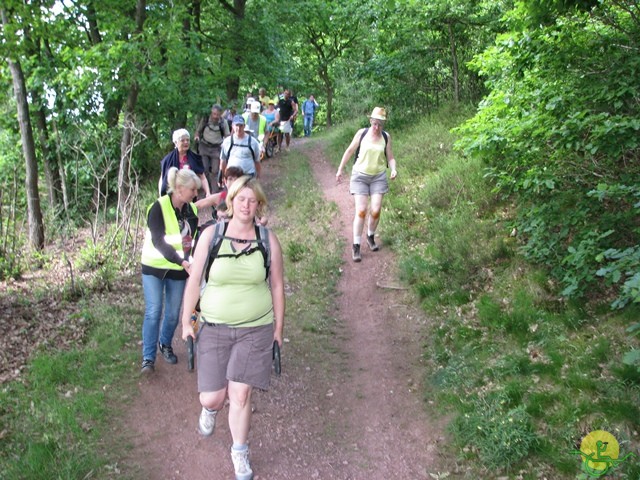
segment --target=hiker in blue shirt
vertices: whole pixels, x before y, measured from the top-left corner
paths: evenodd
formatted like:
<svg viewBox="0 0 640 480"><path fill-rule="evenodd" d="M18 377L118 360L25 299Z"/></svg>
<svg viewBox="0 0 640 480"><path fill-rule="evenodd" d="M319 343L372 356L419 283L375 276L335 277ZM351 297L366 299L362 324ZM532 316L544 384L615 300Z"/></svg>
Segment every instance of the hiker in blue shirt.
<svg viewBox="0 0 640 480"><path fill-rule="evenodd" d="M307 137L311 135L314 119L316 111L319 107L318 103L315 100L314 96L310 95L308 99L302 104L303 118L304 136Z"/></svg>

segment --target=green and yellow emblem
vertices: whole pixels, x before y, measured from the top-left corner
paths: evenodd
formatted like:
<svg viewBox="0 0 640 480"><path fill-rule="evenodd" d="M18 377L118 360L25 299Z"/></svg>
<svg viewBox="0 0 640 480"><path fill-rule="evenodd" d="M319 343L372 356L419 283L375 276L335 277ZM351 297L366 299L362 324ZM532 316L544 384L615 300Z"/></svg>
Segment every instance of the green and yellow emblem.
<svg viewBox="0 0 640 480"><path fill-rule="evenodd" d="M586 473L593 478L601 477L609 472L629 457L634 456L631 452L620 459L620 447L618 442L612 434L603 430L598 430L591 432L582 439L579 451L575 450L572 452L581 455L583 467Z"/></svg>

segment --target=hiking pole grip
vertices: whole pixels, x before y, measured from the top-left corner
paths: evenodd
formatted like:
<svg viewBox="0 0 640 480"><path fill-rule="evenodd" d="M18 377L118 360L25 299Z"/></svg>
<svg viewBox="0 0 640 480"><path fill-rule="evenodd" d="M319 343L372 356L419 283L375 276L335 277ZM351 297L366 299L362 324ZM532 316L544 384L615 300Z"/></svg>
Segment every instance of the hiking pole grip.
<svg viewBox="0 0 640 480"><path fill-rule="evenodd" d="M194 343L193 338L194 337L190 336L187 339L187 353L188 359L187 364L187 368L190 372L194 370Z"/></svg>
<svg viewBox="0 0 640 480"><path fill-rule="evenodd" d="M276 375L279 376L281 375L281 356L280 349L279 345L277 341L274 341L273 344L273 355L272 353L274 367Z"/></svg>

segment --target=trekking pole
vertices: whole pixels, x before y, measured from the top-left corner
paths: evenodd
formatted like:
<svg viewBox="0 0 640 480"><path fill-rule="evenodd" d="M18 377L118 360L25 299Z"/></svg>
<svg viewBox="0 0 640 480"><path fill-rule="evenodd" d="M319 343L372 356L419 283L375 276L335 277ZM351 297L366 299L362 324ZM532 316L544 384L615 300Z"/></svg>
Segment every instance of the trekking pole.
<svg viewBox="0 0 640 480"><path fill-rule="evenodd" d="M278 342L274 340L273 345L273 350L272 355L275 372L277 376L281 376L281 357L280 348Z"/></svg>
<svg viewBox="0 0 640 480"><path fill-rule="evenodd" d="M187 339L187 351L188 357L187 368L190 372L194 370L194 348L193 337L189 336Z"/></svg>
<svg viewBox="0 0 640 480"><path fill-rule="evenodd" d="M191 372L194 370L194 339L191 335L187 339L187 354L188 358L187 365L187 370ZM191 317L191 323L195 333L197 333L198 325L198 319L197 310L193 310Z"/></svg>

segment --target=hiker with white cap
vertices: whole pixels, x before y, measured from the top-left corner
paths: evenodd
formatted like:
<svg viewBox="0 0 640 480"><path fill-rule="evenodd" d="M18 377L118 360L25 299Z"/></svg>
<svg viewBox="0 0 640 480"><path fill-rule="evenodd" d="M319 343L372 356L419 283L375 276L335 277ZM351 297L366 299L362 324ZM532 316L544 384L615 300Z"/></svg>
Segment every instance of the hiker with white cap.
<svg viewBox="0 0 640 480"><path fill-rule="evenodd" d="M250 112L246 112L242 115L246 122L245 131L249 133L261 143L263 142L264 137L267 124L267 119L261 113L261 105L259 101L254 101L251 105Z"/></svg>
<svg viewBox="0 0 640 480"><path fill-rule="evenodd" d="M397 175L397 165L392 150L391 135L383 129L386 118L386 110L381 107L375 107L370 117L370 127L361 129L355 134L351 143L344 153L336 174L336 181L340 183L344 168L349 159L355 154L355 160L350 180L350 193L354 196L355 210L353 229L352 259L356 262L361 262L360 243L370 198L369 217L367 227L367 242L371 251L378 251L379 247L375 241L375 234L380 218L383 197L389 190L389 186L386 173L386 168L391 168L390 179L395 179Z"/></svg>

